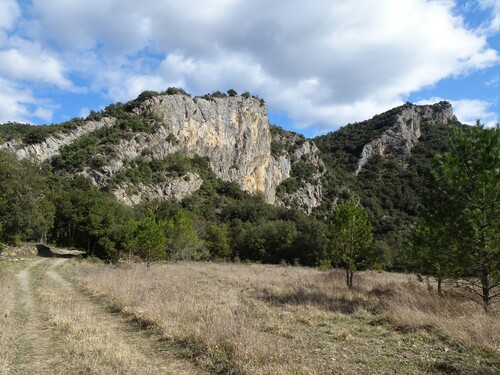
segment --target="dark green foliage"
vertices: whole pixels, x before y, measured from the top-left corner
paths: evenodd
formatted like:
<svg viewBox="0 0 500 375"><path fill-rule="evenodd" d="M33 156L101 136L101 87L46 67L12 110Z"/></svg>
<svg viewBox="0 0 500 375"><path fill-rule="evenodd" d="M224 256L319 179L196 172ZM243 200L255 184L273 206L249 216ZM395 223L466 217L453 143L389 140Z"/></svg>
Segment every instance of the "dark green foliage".
<svg viewBox="0 0 500 375"><path fill-rule="evenodd" d="M26 161L19 161L9 154L0 150L0 241L13 244L21 239L28 240L45 241L47 234L52 228L54 220L54 206L48 186L48 178L40 166L34 165Z"/></svg>
<svg viewBox="0 0 500 375"><path fill-rule="evenodd" d="M208 165L208 159L203 157L196 156L193 158L189 158L180 153L174 153L161 160L157 159L149 160L143 157L138 157L127 163L127 168L115 174L109 184L109 190L122 183L131 184L142 183L146 185L165 181L165 177L179 177L183 176L188 172L196 172L202 177L206 176L207 182L211 178L215 178Z"/></svg>
<svg viewBox="0 0 500 375"><path fill-rule="evenodd" d="M276 157L278 157L284 154L285 152L285 145L281 142L273 140L272 139L270 147L271 149L271 154Z"/></svg>
<svg viewBox="0 0 500 375"><path fill-rule="evenodd" d="M169 87L168 89L163 92L162 93L162 94L173 95L183 95L190 96L184 89L180 88L173 87Z"/></svg>
<svg viewBox="0 0 500 375"><path fill-rule="evenodd" d="M227 95L231 97L234 97L238 95L238 94L234 89L230 89L227 91Z"/></svg>
<svg viewBox="0 0 500 375"><path fill-rule="evenodd" d="M166 237L167 255L170 259L179 260L200 260L209 257L204 252L204 242L199 236L192 214L184 210L179 210L175 215L164 223L164 228Z"/></svg>
<svg viewBox="0 0 500 375"><path fill-rule="evenodd" d="M262 261L268 263L278 263L283 260L288 261L293 261L293 257L290 253L294 243L298 237L298 233L294 223L290 221L278 220L265 220L254 223L246 223L236 224L233 228L234 237L233 242L237 250L237 255L242 259L248 259L254 261Z"/></svg>
<svg viewBox="0 0 500 375"><path fill-rule="evenodd" d="M367 209L370 220L373 224L375 246L379 246L384 255L381 260L380 267L401 271L410 269L411 265L404 250L404 244L411 240L414 223L424 199L432 189L428 181L433 155L448 149L448 136L453 125L444 125L440 124L430 125L425 123L421 124L421 136L416 146L412 149L410 158L406 160L398 157L390 156L383 157L379 156L374 157L366 164L358 175L354 174L362 148L373 137L379 136L390 124L397 112L397 108L369 120L344 127L337 132L315 138L316 143L320 149L328 171L323 178L324 203L316 212L317 216L324 219L333 208L329 203L339 199L344 200L351 196L358 197L363 207Z"/></svg>
<svg viewBox="0 0 500 375"><path fill-rule="evenodd" d="M175 136L175 135L171 133L167 135L166 141L168 142L175 146L176 145L180 142L179 141Z"/></svg>
<svg viewBox="0 0 500 375"><path fill-rule="evenodd" d="M372 119L358 123L346 125L337 131L329 133L323 136L316 137L314 141L323 153L324 162L329 165L341 167L353 173L356 169L358 160L364 145L368 143L393 125L395 119L400 111L399 106L382 114L373 117Z"/></svg>
<svg viewBox="0 0 500 375"><path fill-rule="evenodd" d="M131 215L130 209L119 204L113 196L96 190L89 180L82 177L78 177L70 181L58 181L62 185L55 198L56 218L53 231L53 240L59 244L72 245L86 250L87 255L94 255L107 260L114 261L119 257L118 251L124 248L125 234L124 228L128 219Z"/></svg>
<svg viewBox="0 0 500 375"><path fill-rule="evenodd" d="M166 253L166 246L167 240L163 229L161 225L157 223L155 218L151 210L148 210L145 216L140 221L130 220L125 227L127 242L127 246L134 252L145 260L148 267L155 260L165 259Z"/></svg>
<svg viewBox="0 0 500 375"><path fill-rule="evenodd" d="M292 176L296 178L297 180L307 182L312 182L313 177L318 171L317 167L314 165L301 160L298 161L292 164Z"/></svg>
<svg viewBox="0 0 500 375"><path fill-rule="evenodd" d="M216 91L211 94L212 99L213 98L222 98L227 97L227 94L223 93L219 91Z"/></svg>
<svg viewBox="0 0 500 375"><path fill-rule="evenodd" d="M4 142L4 141L19 140L27 144L32 144L41 142L54 133L65 133L75 129L85 122L81 119L75 118L70 121L56 125L41 125L37 126L33 125L16 123L11 122L0 125L0 143Z"/></svg>
<svg viewBox="0 0 500 375"><path fill-rule="evenodd" d="M450 150L438 156L436 165L431 176L433 189L430 193L430 199L426 200L423 222L423 229L431 233L427 236L434 240L434 244L425 243L417 247L421 249L432 247L432 251L425 258L432 256L431 264L436 268L434 274L438 276L441 271L447 276L457 278L465 282L465 287L480 296L485 310L489 312L493 300L498 294L500 282L500 127L485 129L479 124L474 127L457 127L453 129L450 141Z"/></svg>
<svg viewBox="0 0 500 375"><path fill-rule="evenodd" d="M87 166L95 166L99 168L108 164L108 157L114 157L114 146L123 140L130 140L138 133L142 132L150 134L156 132L156 126L144 122L138 117L134 115L122 112L118 125L110 127L103 127L81 137L69 145L62 148L60 155L53 159L52 164L56 170L63 170L69 172L76 172Z"/></svg>
<svg viewBox="0 0 500 375"><path fill-rule="evenodd" d="M301 181L296 178L292 177L290 177L282 182L277 188L276 190L276 194L279 198L283 198L284 197L288 194L292 194L299 190L302 186L302 185Z"/></svg>
<svg viewBox="0 0 500 375"><path fill-rule="evenodd" d="M220 260L230 260L232 253L231 249L230 240L229 229L227 224L211 224L207 227L205 239L207 250L209 254L211 259Z"/></svg>
<svg viewBox="0 0 500 375"><path fill-rule="evenodd" d="M333 263L342 267L346 270L346 283L350 289L352 286L352 281L354 272L361 268L367 267L370 263L370 247L372 240L372 230L367 213L362 207L358 206L351 198L349 201L339 204L333 214L329 224L329 238L330 242L329 249L329 258Z"/></svg>
<svg viewBox="0 0 500 375"><path fill-rule="evenodd" d="M150 91L145 91L139 94L135 101L136 102L138 103L143 102L159 95L161 95L157 92L148 90Z"/></svg>

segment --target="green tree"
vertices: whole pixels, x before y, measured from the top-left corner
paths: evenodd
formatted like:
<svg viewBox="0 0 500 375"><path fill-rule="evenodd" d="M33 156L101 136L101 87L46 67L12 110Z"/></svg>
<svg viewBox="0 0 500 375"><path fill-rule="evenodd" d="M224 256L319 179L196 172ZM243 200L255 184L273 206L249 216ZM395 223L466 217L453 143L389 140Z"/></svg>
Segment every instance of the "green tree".
<svg viewBox="0 0 500 375"><path fill-rule="evenodd" d="M87 255L94 255L109 261L116 261L119 255L118 250L124 241L124 227L130 215L130 209L119 204L112 195L97 190L88 178L78 177L70 181L60 180L61 190L54 193L55 211L55 223L52 237L57 243L74 246L86 250Z"/></svg>
<svg viewBox="0 0 500 375"><path fill-rule="evenodd" d="M330 251L330 260L344 268L346 272L346 281L348 288L352 287L353 272L366 265L369 259L369 247L372 241L372 230L367 213L363 208L357 205L352 198L348 201L340 204L335 208L329 227Z"/></svg>
<svg viewBox="0 0 500 375"><path fill-rule="evenodd" d="M174 217L165 222L164 227L167 239L167 248L169 257L182 260L200 260L203 256L204 243L199 236L193 220L187 212L183 210L179 210Z"/></svg>
<svg viewBox="0 0 500 375"><path fill-rule="evenodd" d="M491 311L492 300L500 294L498 290L500 283L500 128L485 129L479 122L475 127L457 127L453 129L450 139L450 150L438 156L437 164L432 174L432 181L434 185L433 195L427 207L427 223L431 226L438 223L440 230L439 239L450 243L446 248L453 250L447 258L453 265L450 275L470 291L479 296L486 311Z"/></svg>
<svg viewBox="0 0 500 375"><path fill-rule="evenodd" d="M148 268L153 261L165 258L166 252L166 238L162 226L156 222L153 212L149 210L145 217L134 225L133 222L128 224L127 228L132 231L131 240L130 244L135 250L138 255L145 259Z"/></svg>
<svg viewBox="0 0 500 375"><path fill-rule="evenodd" d="M206 246L210 256L212 259L229 260L232 254L230 243L229 230L227 224L210 224L206 230L206 234L205 238L206 242Z"/></svg>
<svg viewBox="0 0 500 375"><path fill-rule="evenodd" d="M410 247L410 265L412 269L420 274L427 276L431 276L435 278L437 282L438 293L442 295L442 282L446 279L454 272L454 242L447 237L445 230L440 222L433 221L431 226L429 220L426 225L421 225L416 228L413 235L413 242Z"/></svg>
<svg viewBox="0 0 500 375"><path fill-rule="evenodd" d="M54 208L50 200L50 193L47 177L41 167L26 160L22 161L16 160L14 156L6 152L0 150L0 222L3 222L3 228L0 234L0 239L10 243L14 243L20 240L29 240L44 241L48 232L52 228L54 220Z"/></svg>

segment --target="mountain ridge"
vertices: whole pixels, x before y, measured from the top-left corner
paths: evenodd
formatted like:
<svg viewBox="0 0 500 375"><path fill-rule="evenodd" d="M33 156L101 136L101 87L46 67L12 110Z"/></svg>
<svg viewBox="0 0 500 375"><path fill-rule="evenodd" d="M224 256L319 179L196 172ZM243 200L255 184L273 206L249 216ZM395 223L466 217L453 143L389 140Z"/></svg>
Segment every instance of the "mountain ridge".
<svg viewBox="0 0 500 375"><path fill-rule="evenodd" d="M316 144L319 139L342 133L345 128L356 126L360 128L369 123L377 123L369 138L357 150L355 175L375 156L397 155L404 159L408 159L412 148L419 142L421 122L446 124L457 121L448 102L420 106L408 103L390 110L357 124L349 124L335 132L308 140L299 134L269 125L265 104L262 99L243 95L216 95L193 98L181 90L162 93L145 92L132 102L113 104L100 113L93 111L89 117L77 126L53 132L43 139L31 139L30 143L15 137L0 145L0 149L11 150L19 159L28 158L39 163L48 160L57 167L68 153L67 149L90 134L95 133L103 139L111 138L105 128L118 127L123 134L114 134L115 139L103 145L103 140L99 139L89 160L72 171L90 177L96 186L106 188L117 174L124 170L131 161L141 158L148 162L163 159L175 153L180 153L188 157L207 157L212 171L224 181L235 182L244 190L252 194L262 194L266 202L279 206L299 208L309 213L321 205L323 198L324 157L329 151L324 148L320 151ZM145 199L183 199L198 189L202 183L199 175L190 171L189 175L166 175L156 184L135 184L135 193L130 193L126 182L115 187L114 195L124 204L133 205Z"/></svg>

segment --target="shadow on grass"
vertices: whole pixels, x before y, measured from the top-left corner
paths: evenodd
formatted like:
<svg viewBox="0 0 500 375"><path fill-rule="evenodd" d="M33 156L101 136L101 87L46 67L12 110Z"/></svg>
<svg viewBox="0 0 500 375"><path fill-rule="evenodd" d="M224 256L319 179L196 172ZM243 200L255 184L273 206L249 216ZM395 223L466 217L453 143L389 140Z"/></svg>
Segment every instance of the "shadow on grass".
<svg viewBox="0 0 500 375"><path fill-rule="evenodd" d="M385 308L385 304L378 298L366 299L354 292L350 297L341 295L334 296L328 295L321 291L307 290L306 288L287 293L273 293L266 289L263 290L261 295L256 297L259 298L270 304L277 305L313 305L327 311L331 311L340 312L344 314L352 314L358 310L362 309L372 313L379 313Z"/></svg>
<svg viewBox="0 0 500 375"><path fill-rule="evenodd" d="M453 375L470 374L493 375L499 374L499 367L494 363L479 362L472 365L472 367L468 367L461 369L456 363L452 363L452 360L439 360L430 366L424 366L424 368L432 373L439 374Z"/></svg>
<svg viewBox="0 0 500 375"><path fill-rule="evenodd" d="M67 252L62 253L60 252L55 252L49 247L43 244L37 244L36 247L38 255L38 256L45 257L66 258L72 258L76 257L81 256L80 252L73 252L75 253Z"/></svg>

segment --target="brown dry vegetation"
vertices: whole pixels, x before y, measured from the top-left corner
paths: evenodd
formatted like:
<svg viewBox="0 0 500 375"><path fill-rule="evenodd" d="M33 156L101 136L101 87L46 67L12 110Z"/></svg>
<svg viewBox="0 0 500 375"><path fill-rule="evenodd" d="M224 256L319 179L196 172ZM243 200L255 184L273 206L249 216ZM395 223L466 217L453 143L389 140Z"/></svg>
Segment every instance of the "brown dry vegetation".
<svg viewBox="0 0 500 375"><path fill-rule="evenodd" d="M132 317L144 327L152 328L165 342L202 369L221 374L441 374L497 374L500 370L500 325L497 313L487 317L480 305L451 292L443 298L410 275L366 272L355 276L355 287L351 291L345 287L343 274L337 271L324 272L305 268L255 265L192 263L155 265L147 269L141 264L113 266L83 262L68 262L61 271L71 281L76 280L87 293L125 316Z"/></svg>
<svg viewBox="0 0 500 375"><path fill-rule="evenodd" d="M0 268L0 348L8 348L8 343L10 340L10 332L6 329L7 325L6 323L10 318L14 305L14 290L15 286L14 284L13 275L16 269L14 264L4 265ZM6 373L8 366L8 358L10 354L4 349L2 355L0 355L0 374Z"/></svg>
<svg viewBox="0 0 500 375"><path fill-rule="evenodd" d="M62 278L56 268L62 266L68 259L56 258L41 258L37 257L16 262L11 259L0 259L0 308L2 314L0 320L0 374L10 375L105 374L151 374L194 375L204 372L186 359L181 357L177 349L159 341L157 337L146 332L120 314L114 314Z"/></svg>

